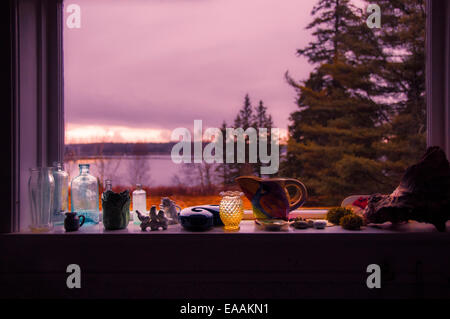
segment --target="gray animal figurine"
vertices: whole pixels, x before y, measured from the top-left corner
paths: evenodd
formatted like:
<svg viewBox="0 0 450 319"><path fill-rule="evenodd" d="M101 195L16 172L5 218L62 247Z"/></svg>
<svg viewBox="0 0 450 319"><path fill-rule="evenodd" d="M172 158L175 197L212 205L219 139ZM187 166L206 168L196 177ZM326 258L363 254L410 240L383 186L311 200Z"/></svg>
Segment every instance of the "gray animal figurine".
<svg viewBox="0 0 450 319"><path fill-rule="evenodd" d="M179 223L178 222L178 216L181 210L180 206L176 205L175 201L174 201L167 197L161 199L160 209L162 209L165 213L168 219L170 225Z"/></svg>
<svg viewBox="0 0 450 319"><path fill-rule="evenodd" d="M164 230L166 230L168 226L168 220L164 215L164 211L160 210L157 215L156 211L156 207L154 204L151 208L150 212L150 216L146 216L142 214L137 210L136 211L138 217L141 222L140 226L142 231L146 231L147 227L150 227L151 231L157 230L161 227Z"/></svg>

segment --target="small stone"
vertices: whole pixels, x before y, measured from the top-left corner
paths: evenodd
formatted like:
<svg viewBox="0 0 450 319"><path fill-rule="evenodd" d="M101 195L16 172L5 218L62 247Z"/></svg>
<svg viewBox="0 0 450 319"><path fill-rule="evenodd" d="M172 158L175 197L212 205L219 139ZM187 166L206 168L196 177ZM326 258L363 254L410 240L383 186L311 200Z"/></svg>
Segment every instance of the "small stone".
<svg viewBox="0 0 450 319"><path fill-rule="evenodd" d="M308 222L302 220L300 221L295 221L294 226L295 228L300 229L305 229L309 227L309 226Z"/></svg>
<svg viewBox="0 0 450 319"><path fill-rule="evenodd" d="M314 223L314 228L319 229L324 229L326 227L327 223L327 221L325 220L315 220Z"/></svg>

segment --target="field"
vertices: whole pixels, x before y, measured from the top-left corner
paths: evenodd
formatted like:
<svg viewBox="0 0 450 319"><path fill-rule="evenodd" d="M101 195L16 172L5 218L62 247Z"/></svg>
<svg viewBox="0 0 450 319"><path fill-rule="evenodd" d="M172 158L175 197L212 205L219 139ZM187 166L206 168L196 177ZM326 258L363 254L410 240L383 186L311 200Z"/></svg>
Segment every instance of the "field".
<svg viewBox="0 0 450 319"><path fill-rule="evenodd" d="M182 209L187 207L201 205L219 205L221 200L220 191L222 191L214 186L209 187L207 191L201 189L196 187L186 187L172 186L170 187L160 187L152 188L144 187L147 193L147 209L150 210L151 206L155 205L159 210L159 206L163 197L168 197L176 202ZM306 202L303 206L312 209L321 209L325 208L320 205L316 205L317 201L312 198ZM245 210L251 210L252 206L249 200L244 196L242 196ZM125 187L118 186L113 187L113 191L118 192L128 189L130 193L134 190ZM100 192L99 201L99 206L101 211L101 194ZM132 210L132 202L129 209Z"/></svg>
<svg viewBox="0 0 450 319"><path fill-rule="evenodd" d="M199 205L216 205L220 204L221 196L219 195L201 195L197 196L181 195L168 196L173 200L182 208ZM157 196L159 195L151 196L147 198L147 205L148 209L153 205L159 206L161 199L165 196ZM251 204L249 200L243 195L244 209L251 209Z"/></svg>

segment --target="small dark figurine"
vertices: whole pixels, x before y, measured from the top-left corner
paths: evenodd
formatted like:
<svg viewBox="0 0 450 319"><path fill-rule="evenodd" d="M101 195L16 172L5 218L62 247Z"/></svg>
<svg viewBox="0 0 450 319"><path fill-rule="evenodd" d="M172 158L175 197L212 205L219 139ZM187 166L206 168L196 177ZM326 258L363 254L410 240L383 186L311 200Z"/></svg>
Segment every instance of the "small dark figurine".
<svg viewBox="0 0 450 319"><path fill-rule="evenodd" d="M148 226L149 228L150 224L150 220L151 220L150 216L148 216L144 215L137 210L135 211L138 216L138 218L141 222L141 224L140 225L142 230L145 231Z"/></svg>
<svg viewBox="0 0 450 319"><path fill-rule="evenodd" d="M406 171L399 185L392 194L388 195L374 194L368 199L368 204L363 213L366 222L379 224L388 221L395 223L405 222L411 220L433 224L438 231L446 231L446 223L450 218L450 166L445 153L440 147L429 147L420 161L416 164L409 167Z"/></svg>
<svg viewBox="0 0 450 319"><path fill-rule="evenodd" d="M156 206L152 205L150 212L150 216L146 216L142 214L138 211L136 211L138 217L141 222L140 226L142 231L146 231L146 227L150 227L151 231L158 230L160 226L163 230L166 230L168 226L168 220L164 215L164 211L160 210L157 215L156 210Z"/></svg>

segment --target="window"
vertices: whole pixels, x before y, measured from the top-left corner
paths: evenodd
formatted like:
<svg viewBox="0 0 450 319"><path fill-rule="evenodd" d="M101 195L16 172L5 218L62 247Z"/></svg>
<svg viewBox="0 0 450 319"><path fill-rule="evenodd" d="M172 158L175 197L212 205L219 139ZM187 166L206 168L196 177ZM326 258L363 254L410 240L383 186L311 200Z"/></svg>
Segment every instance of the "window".
<svg viewBox="0 0 450 319"><path fill-rule="evenodd" d="M78 163L91 162L92 172L102 183L109 177L117 189L134 187L138 183L143 184L149 195L149 204L158 205L162 196L170 196L183 206L218 202L220 189L234 187L234 177L244 174L259 174L259 163L231 165L212 163L174 163L171 152L177 140L171 138L172 132L178 127L188 128L194 140L194 120L202 120L203 132L208 128L241 127L245 130L256 121L263 128L279 127L281 140L286 140L288 116L296 107L292 101L294 92L287 84L284 75L287 70L306 75L312 68L306 63L300 63L295 55L296 46L306 44L310 36L308 31L302 29L312 7L312 2L307 4L296 0L283 1L283 5L276 1L214 1L200 2L184 1L168 2L139 0L125 3L118 1L64 1L65 9L77 4L82 12L80 28L64 25L65 140L66 144L65 164L72 177L78 175ZM247 105L246 113L238 122L237 117L241 109ZM246 208L251 209L250 201L245 201Z"/></svg>
<svg viewBox="0 0 450 319"><path fill-rule="evenodd" d="M27 211L27 198L26 191L27 169L37 165L48 164L55 160L62 160L64 155L63 142L63 100L65 101L66 125L66 143L77 134L77 129L87 124L91 125L95 122L85 121L70 123L71 117L70 105L73 101L74 95L79 94L76 90L71 93L67 88L74 84L70 82L71 71L67 64L71 62L66 52L64 57L66 82L63 91L62 32L64 23L67 16L60 1L49 1L39 5L32 2L32 1L15 1L16 6L13 16L16 24L21 26L15 29L15 47L20 54L15 53L15 57L20 68L16 68L15 109L15 128L14 143L15 147L14 156L16 165L14 172L15 179L14 188L15 207L11 215L8 219L13 230L19 230L19 222L22 227L26 224L26 217L18 213ZM448 140L449 132L448 89L448 35L448 24L443 17L445 10L439 10L435 1L430 1L428 5L428 12L427 29L429 33L427 45L428 54L427 67L427 122L428 145L442 145L449 153L449 144ZM295 35L293 40L292 52L288 53L292 56L292 63L283 60L279 81L286 86L281 90L286 94L280 102L266 96L265 85L264 81L271 78L271 74L267 75L261 73L262 85L254 92L244 86L233 98L235 102L228 102L221 107L221 116L217 115L220 120L225 119L230 124L234 121L241 104L244 104L246 92L252 101L256 107L260 99L267 102L268 112L273 115L274 125L286 128L287 124L296 123L295 114L305 115L306 113L293 113L297 111L302 110L293 103L282 112L285 98L292 100L296 98L295 88L302 90L298 85L300 80L317 80L306 72L303 76L297 67L302 64L308 65L305 61L295 57L295 49L307 48L308 41L301 43L295 38L301 38L301 35ZM308 70L319 72L324 72L321 85L327 85L331 79L328 75L339 70L334 70L326 65L317 70L316 65L310 65ZM89 24L96 19L89 16L89 10L82 12L81 29L71 29L72 35L79 31L88 30ZM148 56L142 56L140 51L134 50L131 57L123 57L127 60L146 60ZM138 45L138 39L132 37L136 35L128 24L129 30L130 37L123 37L132 45ZM284 50L283 46L269 45L266 49L270 57L272 51L279 52ZM366 97L364 93L356 89L346 91L351 99L355 96ZM293 34L304 32L301 28L307 25L303 22L298 27L294 24L290 27ZM128 136L139 133L141 128L136 131L132 121L126 125L129 129ZM111 122L101 122L102 113L97 110L97 114L94 120L98 120L97 124L112 126ZM133 88L142 91L145 87L131 86L127 88L123 83L124 90L128 90L130 96L134 96ZM206 29L208 24L201 25L202 19L193 19L200 31ZM311 172L314 167L310 169L303 167L303 171L296 172L287 168L286 172L291 172L294 177L301 172ZM133 79L139 72L141 64L137 64L129 79ZM126 5L128 9L139 6L144 1L136 1ZM204 76L198 71L195 77L186 79L189 83ZM346 123L339 123L335 121L335 128L345 130ZM194 92L194 102L202 99L201 92ZM109 7L103 13L105 18L116 9ZM122 132L123 119L118 118L116 125ZM95 7L98 3L88 4L80 0L81 10L86 5ZM123 76L111 79L112 82L116 81L120 85L121 81L127 77ZM204 127L213 126L219 127L222 123L218 121L211 124L207 123ZM93 42L91 48L101 43L94 37L89 40ZM356 56L348 55L345 61L353 63ZM79 64L80 68L79 72L92 72L81 64ZM167 6L189 6L177 1ZM315 127L302 127L303 131L314 132ZM312 195L328 194L316 186L317 192ZM90 73L104 80L105 73ZM174 124L173 128L178 127L180 123L176 123L178 116L173 115ZM129 23L148 23L148 21L136 19ZM268 31L268 39L280 40ZM112 57L103 55L96 61L107 60ZM311 8L305 9L305 5L302 1L302 11L309 13ZM305 134L301 133L297 138L297 142L301 142ZM258 65L264 65L258 71L267 70L267 66L262 62ZM210 85L208 90L214 90L214 83L204 82ZM293 10L287 5L283 9L287 11L299 11ZM153 137L151 131L146 131L145 136ZM314 188L312 177L308 177L311 187ZM226 68L223 72L233 75L231 70ZM257 18L251 28L257 29ZM129 108L126 113L133 113L136 109ZM293 121L288 121L287 117L292 113ZM321 202L319 197L317 204L329 204L325 201ZM71 35L65 34L65 40L69 41ZM177 114L182 113L181 108L175 108ZM182 29L182 34L188 34L189 30ZM114 102L127 104L126 101L118 100ZM171 16L167 13L167 9L159 8L166 11L166 19ZM107 24L102 26L107 30L111 25ZM91 90L95 91L100 87L92 86ZM20 215L20 221L11 222ZM222 94L220 85L215 89ZM284 79L284 71L289 71L288 75ZM157 137L166 133L156 132ZM216 58L218 54L211 54L211 58ZM253 73L249 71L241 73L247 75ZM289 159L289 147L285 154ZM155 83L160 83L161 78L157 78ZM295 127L290 132L296 134ZM167 4L158 2L161 7ZM258 40L256 35L251 41ZM286 78L291 85L285 84ZM189 119L194 120L196 113ZM81 100L80 105L87 103ZM283 117L285 122L279 123ZM154 172L155 169L150 168L150 172ZM194 14L200 14L198 9ZM219 19L209 19L215 22ZM83 74L78 78L83 80ZM165 79L170 81L170 75ZM143 142L149 142L152 140L148 139ZM84 146L79 148L81 153ZM306 20L311 21L309 15ZM214 105L216 101L209 101ZM65 149L71 151L70 146ZM174 13L178 10L173 7ZM305 103L300 100L296 103ZM329 189L329 194L334 190ZM314 41L313 37L308 40ZM250 45L249 50L254 48ZM171 31L176 33L176 29ZM286 50L291 50L289 46ZM137 164L138 167L143 165Z"/></svg>
<svg viewBox="0 0 450 319"><path fill-rule="evenodd" d="M1 141L7 163L2 165L2 194L7 203L0 215L0 245L2 252L0 295L5 297L74 298L121 298L133 296L150 299L173 298L252 298L333 297L373 297L374 291L366 287L364 277L368 264L377 263L383 269L382 276L390 282L374 293L379 297L439 297L448 291L449 266L448 255L449 238L447 234L432 232L421 226L407 233L397 231L387 232L375 229L349 234L320 234L297 231L289 233L227 234L161 232L153 236L122 233L65 235L61 234L30 235L25 233L11 234L27 227L29 222L27 190L28 168L64 159L64 144L62 34L64 22L62 0L12 0L1 2L3 17L2 21L10 24L11 68L0 75L11 81L10 107L1 119L3 134ZM426 69L427 101L427 145L441 145L449 153L449 61L450 7L447 1L428 0L427 5ZM65 284L69 274L65 272L68 264L81 265L83 289L67 289ZM301 247L301 253L292 254L292 247ZM291 77L299 76L294 69L289 69Z"/></svg>
<svg viewBox="0 0 450 319"><path fill-rule="evenodd" d="M311 12L318 5L316 0L307 1L289 0L284 1L232 0L198 2L186 1L168 2L137 0L131 2L66 0L64 4L68 21L77 12L70 10L75 4L80 11L80 25L64 24L66 166L72 176L78 174L78 163L88 161L101 183L108 177L117 188L134 187L138 182L146 187L152 204L158 204L161 196L171 195L184 206L210 202L217 203L220 189L234 186L234 178L240 175L260 175L259 165L246 158L246 163L235 165L208 163L174 164L171 154L175 141L170 134L178 127L188 128L194 138L194 120L202 120L203 133L208 127L277 127L281 133L281 158L275 176L297 177L308 186L310 207L337 205L347 196L357 194L386 193L395 188L405 169L419 159L426 147L425 54L425 4L421 1L411 1L405 6L389 1L383 1L383 23L381 28L370 29L367 24L366 3L343 2ZM310 25L316 18L322 18L323 22Z"/></svg>

